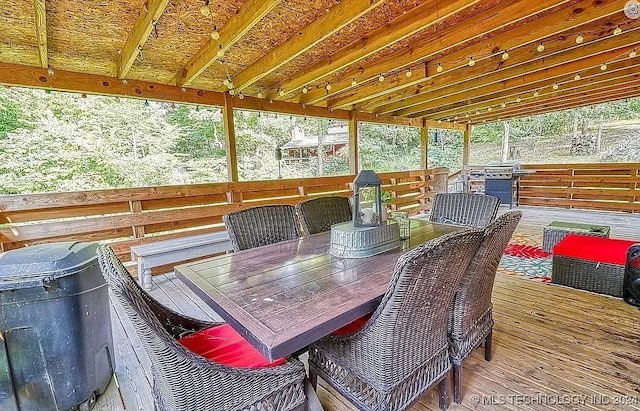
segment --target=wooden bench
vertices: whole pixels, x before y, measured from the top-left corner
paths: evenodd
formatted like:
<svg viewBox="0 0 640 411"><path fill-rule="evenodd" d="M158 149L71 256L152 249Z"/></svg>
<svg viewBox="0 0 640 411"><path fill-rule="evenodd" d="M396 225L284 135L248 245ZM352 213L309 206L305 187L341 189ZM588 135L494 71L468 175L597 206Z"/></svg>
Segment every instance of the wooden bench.
<svg viewBox="0 0 640 411"><path fill-rule="evenodd" d="M190 236L144 244L131 247L131 257L132 261L137 261L138 272L138 276L140 283L145 290L151 290L152 286L152 268L168 264L229 251L233 249L227 231L219 232Z"/></svg>

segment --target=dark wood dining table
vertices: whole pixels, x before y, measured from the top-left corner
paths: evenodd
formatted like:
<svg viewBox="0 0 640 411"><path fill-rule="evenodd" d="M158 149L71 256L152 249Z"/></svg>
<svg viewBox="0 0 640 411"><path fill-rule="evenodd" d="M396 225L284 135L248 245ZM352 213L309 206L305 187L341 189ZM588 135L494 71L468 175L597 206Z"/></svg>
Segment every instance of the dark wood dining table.
<svg viewBox="0 0 640 411"><path fill-rule="evenodd" d="M412 218L410 239L404 241L399 248L366 258L342 258L329 255L330 236L328 232L197 261L174 267L176 275L207 304L230 324L266 357L271 360L299 352L310 344L366 314L374 311L387 288L398 258L407 251L429 240L466 227L442 224Z"/></svg>

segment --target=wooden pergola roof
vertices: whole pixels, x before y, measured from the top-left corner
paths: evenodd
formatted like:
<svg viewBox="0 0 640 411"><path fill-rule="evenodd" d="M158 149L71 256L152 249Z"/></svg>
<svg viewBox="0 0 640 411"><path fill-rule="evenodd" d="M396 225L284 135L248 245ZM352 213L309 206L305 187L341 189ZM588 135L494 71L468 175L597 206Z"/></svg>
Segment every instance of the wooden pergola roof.
<svg viewBox="0 0 640 411"><path fill-rule="evenodd" d="M640 96L639 57L634 57L640 45L640 20L625 15L625 1L592 0L578 1L542 0L257 0L124 0L99 2L84 0L0 0L0 83L84 92L219 105L232 98L234 107L349 118L355 111L359 119L394 119L415 126L423 120L475 124Z"/></svg>

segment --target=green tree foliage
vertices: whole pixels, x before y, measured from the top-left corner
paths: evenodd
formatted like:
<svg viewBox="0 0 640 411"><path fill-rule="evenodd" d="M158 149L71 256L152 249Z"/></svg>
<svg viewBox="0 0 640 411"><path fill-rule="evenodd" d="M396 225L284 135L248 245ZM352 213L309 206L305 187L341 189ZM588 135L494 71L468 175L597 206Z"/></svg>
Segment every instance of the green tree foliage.
<svg viewBox="0 0 640 411"><path fill-rule="evenodd" d="M372 169L378 172L415 169L419 168L421 155L420 150L421 146L420 141L420 129L416 127L404 127L365 123L360 126L359 135L361 166L362 169Z"/></svg>

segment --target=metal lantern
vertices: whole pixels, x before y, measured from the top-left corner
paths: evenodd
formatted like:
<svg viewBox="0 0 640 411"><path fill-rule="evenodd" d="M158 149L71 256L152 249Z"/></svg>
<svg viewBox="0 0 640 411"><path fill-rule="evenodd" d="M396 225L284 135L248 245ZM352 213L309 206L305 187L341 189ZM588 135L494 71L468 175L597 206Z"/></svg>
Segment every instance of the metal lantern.
<svg viewBox="0 0 640 411"><path fill-rule="evenodd" d="M382 207L382 181L373 170L362 170L358 175L354 181L353 218L354 227L377 227L382 225L382 217L381 213Z"/></svg>

